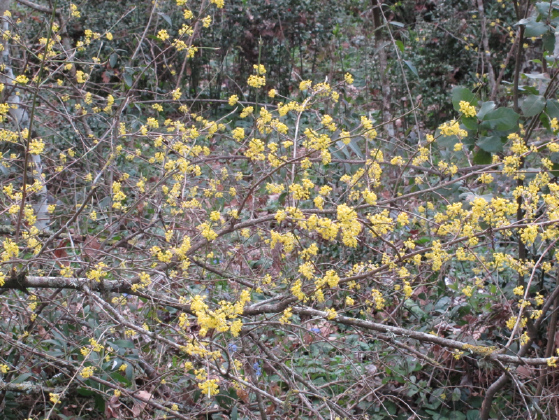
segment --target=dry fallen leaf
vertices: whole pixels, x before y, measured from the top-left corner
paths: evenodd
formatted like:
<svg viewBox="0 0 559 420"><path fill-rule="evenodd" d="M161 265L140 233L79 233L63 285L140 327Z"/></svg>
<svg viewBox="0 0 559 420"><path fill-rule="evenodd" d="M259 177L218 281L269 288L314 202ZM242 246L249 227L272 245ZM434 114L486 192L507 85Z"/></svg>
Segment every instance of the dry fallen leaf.
<svg viewBox="0 0 559 420"><path fill-rule="evenodd" d="M147 403L139 400L135 400L132 410L134 417L138 417L143 410L144 410ZM143 399L144 400L148 400L151 398L152 394L144 390L142 390L134 394L136 396Z"/></svg>
<svg viewBox="0 0 559 420"><path fill-rule="evenodd" d="M101 244L96 237L88 235L85 240L83 244L83 254L85 255L91 260L95 259L100 253Z"/></svg>

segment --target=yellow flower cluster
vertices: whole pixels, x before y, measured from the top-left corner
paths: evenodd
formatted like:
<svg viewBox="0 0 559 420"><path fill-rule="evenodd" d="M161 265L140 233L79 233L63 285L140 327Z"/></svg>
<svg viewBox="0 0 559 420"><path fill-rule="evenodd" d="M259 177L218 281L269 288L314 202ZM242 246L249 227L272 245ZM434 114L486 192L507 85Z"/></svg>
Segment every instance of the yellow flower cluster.
<svg viewBox="0 0 559 420"><path fill-rule="evenodd" d="M87 379L94 375L93 374L96 368L91 366L89 366L84 368L80 371L80 375L85 379Z"/></svg>
<svg viewBox="0 0 559 420"><path fill-rule="evenodd" d="M4 251L0 254L3 262L6 262L12 259L12 258L16 258L19 254L19 248L17 244L17 243L8 238L3 241L3 245Z"/></svg>
<svg viewBox="0 0 559 420"><path fill-rule="evenodd" d="M452 121L443 123L443 124L438 127L440 128L438 128L443 136L451 136L453 135L458 137L461 138L467 137L467 131L463 129L461 129L458 122L454 120Z"/></svg>
<svg viewBox="0 0 559 420"><path fill-rule="evenodd" d="M210 223L206 222L203 223L196 227L200 231L201 235L209 241L212 241L216 239L218 235L212 228Z"/></svg>
<svg viewBox="0 0 559 420"><path fill-rule="evenodd" d="M104 269L108 266L104 263L102 262L98 262L100 263L97 263L94 269L90 270L86 273L86 277L91 280L96 280L94 281L100 282L102 278L106 277L108 274Z"/></svg>
<svg viewBox="0 0 559 420"><path fill-rule="evenodd" d="M29 146L29 152L30 154L39 155L43 153L45 146L44 141L43 143L42 139L37 138L30 141Z"/></svg>
<svg viewBox="0 0 559 420"><path fill-rule="evenodd" d="M248 290L243 290L238 301L234 304L224 301L219 302L219 308L212 312L204 301L205 297L198 295L192 298L190 305L192 310L197 317L197 321L200 327L200 336L204 337L210 329L214 329L219 332L223 332L230 331L233 336L238 336L242 328L242 321L236 318L243 313L244 305L251 300L250 293Z"/></svg>
<svg viewBox="0 0 559 420"><path fill-rule="evenodd" d="M292 309L293 308L289 307L284 310L282 317L280 317L279 321L281 324L285 324L290 323L290 318L293 316Z"/></svg>
<svg viewBox="0 0 559 420"><path fill-rule="evenodd" d="M351 247L357 247L357 237L362 229L361 223L357 220L357 214L355 210L345 204L342 204L337 207L337 219L340 223L342 231L342 240L345 245Z"/></svg>
<svg viewBox="0 0 559 420"><path fill-rule="evenodd" d="M266 80L265 76L254 75L250 75L247 81L248 85L254 88L260 88L266 85Z"/></svg>
<svg viewBox="0 0 559 420"><path fill-rule="evenodd" d="M114 181L112 186L113 194L113 203L112 207L116 209L121 209L122 207L122 201L126 199L126 195L122 190L121 183L116 181Z"/></svg>
<svg viewBox="0 0 559 420"><path fill-rule="evenodd" d="M216 379L211 379L198 384L198 387L202 390L202 394L205 396L209 398L219 393L219 388Z"/></svg>
<svg viewBox="0 0 559 420"><path fill-rule="evenodd" d="M266 158L262 152L266 149L264 143L261 139L253 138L249 142L248 149L245 153L245 156L249 157L252 160L263 160Z"/></svg>
<svg viewBox="0 0 559 420"><path fill-rule="evenodd" d="M460 101L459 104L459 109L462 114L466 117L475 117L477 113L475 107L468 102L466 101Z"/></svg>

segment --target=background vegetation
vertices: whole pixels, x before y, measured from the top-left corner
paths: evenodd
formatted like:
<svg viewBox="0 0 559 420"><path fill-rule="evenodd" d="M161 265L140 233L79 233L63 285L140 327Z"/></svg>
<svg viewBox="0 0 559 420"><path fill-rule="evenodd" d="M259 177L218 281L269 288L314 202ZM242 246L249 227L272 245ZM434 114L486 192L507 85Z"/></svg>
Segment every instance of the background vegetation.
<svg viewBox="0 0 559 420"><path fill-rule="evenodd" d="M5 419L287 419L555 419L559 408L557 385L559 282L556 251L559 215L559 115L556 37L559 8L554 2L512 1L304 1L200 0L110 1L0 0L2 21L0 139L0 409Z"/></svg>

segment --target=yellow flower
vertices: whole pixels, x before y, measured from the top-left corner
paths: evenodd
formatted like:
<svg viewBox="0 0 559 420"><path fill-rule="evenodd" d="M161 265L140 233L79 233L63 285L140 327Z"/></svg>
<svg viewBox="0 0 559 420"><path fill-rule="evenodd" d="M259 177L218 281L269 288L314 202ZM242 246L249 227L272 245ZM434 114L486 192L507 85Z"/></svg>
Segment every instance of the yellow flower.
<svg viewBox="0 0 559 420"><path fill-rule="evenodd" d="M290 307L286 309L285 309L282 316L279 321L280 323L285 324L289 323L291 321L289 321L293 314L292 313L292 308Z"/></svg>
<svg viewBox="0 0 559 420"><path fill-rule="evenodd" d="M259 88L263 87L266 83L266 79L265 76L251 75L250 75L247 81L248 85L254 88Z"/></svg>
<svg viewBox="0 0 559 420"><path fill-rule="evenodd" d="M230 106L234 106L238 101L239 99L238 95L232 95L229 99L228 103L229 103Z"/></svg>
<svg viewBox="0 0 559 420"><path fill-rule="evenodd" d="M331 320L336 318L338 315L335 309L331 308L327 309L326 308L327 318L327 319Z"/></svg>
<svg viewBox="0 0 559 420"><path fill-rule="evenodd" d="M95 367L89 366L84 368L80 371L80 375L85 379L89 378L94 375Z"/></svg>
<svg viewBox="0 0 559 420"><path fill-rule="evenodd" d="M70 6L71 16L77 18L81 17L81 13L78 11L78 7L75 4L71 3Z"/></svg>
<svg viewBox="0 0 559 420"><path fill-rule="evenodd" d="M170 36L169 35L165 29L163 29L158 32L157 37L163 41L168 40Z"/></svg>
<svg viewBox="0 0 559 420"><path fill-rule="evenodd" d="M40 155L44 150L45 145L42 139L34 139L30 142L29 147L29 153L32 154L36 155Z"/></svg>
<svg viewBox="0 0 559 420"><path fill-rule="evenodd" d="M77 71L76 72L76 78L77 82L81 84L81 83L85 83L88 77L83 71L79 70Z"/></svg>
<svg viewBox="0 0 559 420"><path fill-rule="evenodd" d="M346 73L344 76L344 79L347 84L352 85L354 81L353 77L350 73Z"/></svg>
<svg viewBox="0 0 559 420"><path fill-rule="evenodd" d="M25 75L20 75L15 78L15 83L22 84L26 84L30 81L29 80Z"/></svg>
<svg viewBox="0 0 559 420"><path fill-rule="evenodd" d="M262 75L266 73L266 69L265 69L264 65L260 64L259 65L255 64L254 63L253 67L255 71L258 75Z"/></svg>
<svg viewBox="0 0 559 420"><path fill-rule="evenodd" d="M459 105L460 109L460 112L466 117L475 117L476 115L476 111L475 107L468 102L466 101L460 101Z"/></svg>
<svg viewBox="0 0 559 420"><path fill-rule="evenodd" d="M202 394L208 398L219 393L219 388L217 384L217 380L216 379L212 379L198 384L198 387L202 390Z"/></svg>
<svg viewBox="0 0 559 420"><path fill-rule="evenodd" d="M301 91L303 91L307 90L311 87L312 83L312 81L310 80L303 80L305 81L301 81L299 87Z"/></svg>
<svg viewBox="0 0 559 420"><path fill-rule="evenodd" d="M202 19L203 26L204 28L208 28L211 24L212 21L211 16L207 15L206 17Z"/></svg>

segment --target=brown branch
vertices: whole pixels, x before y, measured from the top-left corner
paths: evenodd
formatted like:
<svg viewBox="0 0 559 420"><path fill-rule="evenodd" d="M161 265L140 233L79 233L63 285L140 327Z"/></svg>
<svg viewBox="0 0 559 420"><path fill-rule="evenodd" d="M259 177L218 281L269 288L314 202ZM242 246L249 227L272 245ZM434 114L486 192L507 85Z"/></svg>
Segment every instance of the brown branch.
<svg viewBox="0 0 559 420"><path fill-rule="evenodd" d="M5 382L0 378L0 391L6 391L11 392L31 394L54 393L59 393L66 387L50 387L27 381L19 383L13 383Z"/></svg>
<svg viewBox="0 0 559 420"><path fill-rule="evenodd" d="M75 373L77 369L73 364L64 360L51 355L36 348L22 343L12 338L11 335L0 332L0 338L6 342L11 344L39 357L44 360L48 360L49 362L64 368L71 372ZM112 389L116 389L126 396L145 403L151 406L165 411L183 420L189 420L191 417L184 416L178 412L174 411L162 404L151 399L145 398L135 393L131 392L127 389L95 376L90 376L89 379ZM171 403L165 403L169 405Z"/></svg>
<svg viewBox="0 0 559 420"><path fill-rule="evenodd" d="M463 342L403 328L342 316L337 316L334 322L358 327L387 334L391 334L399 336L408 337L423 342L438 344L447 348L468 351L480 355L488 360L497 361L510 364L526 365L547 365L548 358L524 358L520 355L508 355L499 353L500 350L490 347ZM305 307L294 307L293 313L323 318L328 318L329 313L322 311Z"/></svg>
<svg viewBox="0 0 559 420"><path fill-rule="evenodd" d="M53 10L46 6L40 5L32 2L28 0L15 0L19 3L37 11L48 14L52 14ZM63 9L59 8L54 10L55 15L60 15Z"/></svg>
<svg viewBox="0 0 559 420"><path fill-rule="evenodd" d="M493 349L489 347L450 339L399 327L392 326L344 316L337 316L335 321L342 324L354 326L383 333L412 338L422 342L437 344L449 348L470 351L491 360L512 364L547 365L548 358L523 358L527 350L521 351L516 355L508 355L499 353L497 349ZM90 296L102 307L118 320L121 324L153 339L161 341L178 350L182 349L181 345L135 325L125 319L107 303L92 292L104 290L117 291L123 286L125 282L110 282L98 283L85 279L71 279L60 277L36 277L28 276L23 283L26 287L62 287L80 289ZM292 297L274 304L255 305L245 308L243 316L271 313L280 313L288 306L298 300ZM329 313L306 307L294 307L293 312L302 315L308 315L327 319ZM165 304L185 310L189 310L189 305L182 304L167 297ZM160 300L150 292L145 295L156 301ZM46 286L49 284L55 284L55 286ZM556 296L549 296L554 300Z"/></svg>

